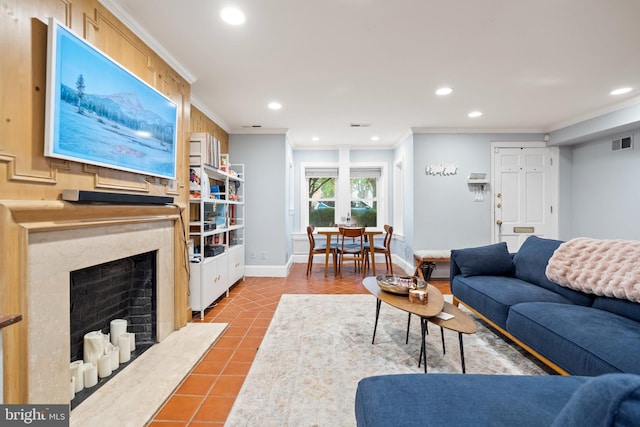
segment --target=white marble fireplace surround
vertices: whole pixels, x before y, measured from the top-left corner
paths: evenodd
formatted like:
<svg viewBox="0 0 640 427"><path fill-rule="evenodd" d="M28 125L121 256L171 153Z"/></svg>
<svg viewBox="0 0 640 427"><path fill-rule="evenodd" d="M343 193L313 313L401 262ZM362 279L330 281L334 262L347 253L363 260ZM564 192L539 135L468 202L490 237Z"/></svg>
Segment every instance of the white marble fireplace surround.
<svg viewBox="0 0 640 427"><path fill-rule="evenodd" d="M92 214L90 219L79 217L70 219L68 213L57 221L53 217L47 221L18 221L28 233L25 257L27 261L24 293L26 297L24 317L28 319L26 337L28 379L26 386L26 395L28 403L57 404L69 404L70 322L70 272L76 270L146 252L157 251L156 282L157 342L162 341L175 330L174 284L175 280L174 269L174 225L178 215L177 207L170 211L166 207L159 216L158 208L152 209L150 214L141 214L143 207L118 209L119 217L99 218ZM111 205L106 211L112 215L115 209ZM84 212L92 208L84 207L76 210ZM53 202L54 206L60 207L59 202ZM44 215L40 212L37 216L41 219Z"/></svg>

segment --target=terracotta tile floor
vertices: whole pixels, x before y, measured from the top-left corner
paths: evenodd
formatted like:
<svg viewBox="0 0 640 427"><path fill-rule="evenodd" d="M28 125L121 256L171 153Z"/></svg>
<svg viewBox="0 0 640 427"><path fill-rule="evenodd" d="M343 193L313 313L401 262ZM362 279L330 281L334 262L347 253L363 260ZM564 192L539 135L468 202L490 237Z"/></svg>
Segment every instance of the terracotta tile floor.
<svg viewBox="0 0 640 427"><path fill-rule="evenodd" d="M205 312L205 322L222 322L230 324L221 337L217 340L174 393L156 413L149 427L208 426L223 425L248 372L278 304L282 294L351 294L368 293L361 283L362 277L351 268L345 268L343 278L335 278L331 272L325 279L323 265L314 265L311 276L306 277L306 264L295 264L287 278L265 278L249 277L235 285L231 290L229 297L220 298L216 306ZM449 283L445 280L430 282L445 292L449 293ZM201 322L199 313L194 317L193 322ZM384 273L384 266L381 272L378 264L378 273ZM396 273L403 273L396 267Z"/></svg>

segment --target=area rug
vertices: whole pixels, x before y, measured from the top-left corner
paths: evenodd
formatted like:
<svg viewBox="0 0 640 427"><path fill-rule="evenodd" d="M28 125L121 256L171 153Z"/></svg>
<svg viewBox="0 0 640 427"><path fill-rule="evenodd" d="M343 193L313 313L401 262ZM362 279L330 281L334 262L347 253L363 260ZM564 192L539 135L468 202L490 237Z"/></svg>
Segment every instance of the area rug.
<svg viewBox="0 0 640 427"><path fill-rule="evenodd" d="M89 426L112 427L140 427L146 424L178 385L227 327L227 323L190 323L181 329L170 334L166 339L150 348L74 409L70 415L70 426L84 427Z"/></svg>
<svg viewBox="0 0 640 427"><path fill-rule="evenodd" d="M382 303L375 343L371 343L374 324L376 299L370 295L283 295L248 375L227 419L226 426L355 426L354 400L357 384L360 379L371 375L406 373L423 373L425 369L417 367L420 348L420 323L417 317L412 317L409 341L406 345L407 313ZM547 375L545 369L487 329L483 324L476 322L479 326L476 334L463 336L467 373ZM446 354L443 354L440 328L430 323L427 344L428 373L461 373L461 367L457 333L445 329Z"/></svg>

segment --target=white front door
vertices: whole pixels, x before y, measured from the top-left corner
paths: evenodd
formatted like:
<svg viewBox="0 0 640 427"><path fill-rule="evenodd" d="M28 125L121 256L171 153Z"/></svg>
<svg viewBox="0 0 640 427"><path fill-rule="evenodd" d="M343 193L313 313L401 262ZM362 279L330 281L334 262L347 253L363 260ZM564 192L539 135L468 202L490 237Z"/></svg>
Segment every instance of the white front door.
<svg viewBox="0 0 640 427"><path fill-rule="evenodd" d="M551 238L557 238L557 149L548 147L543 143L492 143L492 185L493 205L492 209L493 217L493 242L506 242L510 252L516 252L529 235Z"/></svg>

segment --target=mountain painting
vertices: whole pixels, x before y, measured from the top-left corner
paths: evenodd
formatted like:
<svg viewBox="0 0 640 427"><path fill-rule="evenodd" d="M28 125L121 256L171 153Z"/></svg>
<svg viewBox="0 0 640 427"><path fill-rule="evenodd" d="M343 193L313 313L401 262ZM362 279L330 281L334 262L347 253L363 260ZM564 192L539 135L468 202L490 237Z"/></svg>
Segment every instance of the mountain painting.
<svg viewBox="0 0 640 427"><path fill-rule="evenodd" d="M50 20L49 51L50 58L48 84L52 92L48 93L47 110L48 125L45 146L45 155L154 176L175 179L176 163L177 108L176 104L56 22Z"/></svg>

